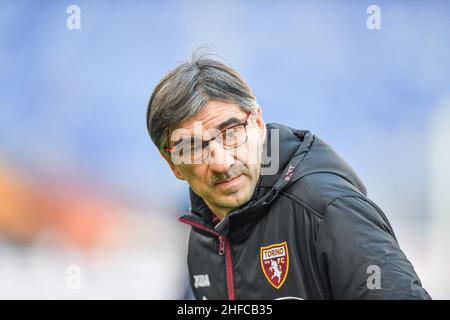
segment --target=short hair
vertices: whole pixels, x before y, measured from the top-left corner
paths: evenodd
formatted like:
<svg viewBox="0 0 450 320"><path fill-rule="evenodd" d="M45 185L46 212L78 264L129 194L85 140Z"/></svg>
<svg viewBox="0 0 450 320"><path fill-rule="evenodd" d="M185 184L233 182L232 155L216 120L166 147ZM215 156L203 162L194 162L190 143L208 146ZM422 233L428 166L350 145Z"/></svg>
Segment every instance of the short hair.
<svg viewBox="0 0 450 320"><path fill-rule="evenodd" d="M156 86L152 93L148 106L146 115L147 129L154 144L160 149L168 147L168 132L198 113L209 101L213 100L236 104L246 112L255 112L256 98L251 89L237 71L219 61L204 55L194 55L190 60L179 65L163 77Z"/></svg>

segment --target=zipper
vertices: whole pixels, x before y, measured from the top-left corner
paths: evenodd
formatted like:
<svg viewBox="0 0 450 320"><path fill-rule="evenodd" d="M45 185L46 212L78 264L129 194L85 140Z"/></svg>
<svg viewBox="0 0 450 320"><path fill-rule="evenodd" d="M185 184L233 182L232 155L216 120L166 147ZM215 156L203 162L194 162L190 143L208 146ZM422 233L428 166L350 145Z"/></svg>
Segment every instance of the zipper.
<svg viewBox="0 0 450 320"><path fill-rule="evenodd" d="M232 262L231 247L229 239L227 237L220 234L216 231L201 224L182 217L178 219L181 222L189 225L194 228L207 232L213 235L218 238L219 242L219 247L218 254L221 256L225 255L226 275L226 284L228 300L235 300L234 279L233 269Z"/></svg>
<svg viewBox="0 0 450 320"><path fill-rule="evenodd" d="M234 279L232 264L231 246L228 238L224 237L225 258L226 262L226 275L228 294L228 299L231 300L235 300Z"/></svg>
<svg viewBox="0 0 450 320"><path fill-rule="evenodd" d="M224 255L225 249L225 237L223 236L219 236L219 255Z"/></svg>

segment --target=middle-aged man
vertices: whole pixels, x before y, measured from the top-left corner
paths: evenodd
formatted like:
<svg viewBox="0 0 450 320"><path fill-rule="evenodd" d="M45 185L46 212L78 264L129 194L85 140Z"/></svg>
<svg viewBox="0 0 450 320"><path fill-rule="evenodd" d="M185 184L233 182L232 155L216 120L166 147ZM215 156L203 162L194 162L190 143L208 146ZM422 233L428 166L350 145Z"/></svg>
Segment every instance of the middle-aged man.
<svg viewBox="0 0 450 320"><path fill-rule="evenodd" d="M310 131L294 129L281 124L263 122L261 109L248 85L237 72L219 61L205 56L195 56L190 61L183 63L170 72L158 83L151 96L147 112L147 127L152 140L176 177L187 182L190 187L191 211L179 219L192 227L188 247L188 264L192 289L197 299L430 299L413 268L400 248L391 226L381 209L367 197L366 188L352 169L325 143Z"/></svg>

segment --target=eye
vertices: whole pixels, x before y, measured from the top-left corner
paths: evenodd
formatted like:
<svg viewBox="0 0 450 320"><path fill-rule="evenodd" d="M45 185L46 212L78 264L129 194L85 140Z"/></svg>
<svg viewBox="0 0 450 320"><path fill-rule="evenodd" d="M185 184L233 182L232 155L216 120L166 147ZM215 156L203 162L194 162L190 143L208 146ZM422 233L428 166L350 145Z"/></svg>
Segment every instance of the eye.
<svg viewBox="0 0 450 320"><path fill-rule="evenodd" d="M235 137L236 135L236 129L234 128L230 128L232 129L228 129L224 131L223 136L224 139L231 139Z"/></svg>
<svg viewBox="0 0 450 320"><path fill-rule="evenodd" d="M201 142L197 142L199 143L194 143L190 148L191 154L196 153L202 152L202 146Z"/></svg>

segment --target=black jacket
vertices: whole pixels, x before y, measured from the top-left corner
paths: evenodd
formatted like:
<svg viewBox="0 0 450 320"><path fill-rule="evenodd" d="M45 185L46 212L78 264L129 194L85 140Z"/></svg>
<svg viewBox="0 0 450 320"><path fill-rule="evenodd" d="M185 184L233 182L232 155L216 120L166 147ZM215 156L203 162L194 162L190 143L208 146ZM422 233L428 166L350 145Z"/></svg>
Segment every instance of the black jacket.
<svg viewBox="0 0 450 320"><path fill-rule="evenodd" d="M179 220L192 226L188 249L188 265L193 292L197 299L268 299L289 298L312 299L430 299L413 268L400 248L393 231L384 213L367 197L365 187L353 170L326 144L316 136L307 131L296 130L279 124L269 124L264 149L270 147L271 129L279 129L280 170L274 175L262 175L251 200L231 213L219 223L202 199L190 189L191 212Z"/></svg>

